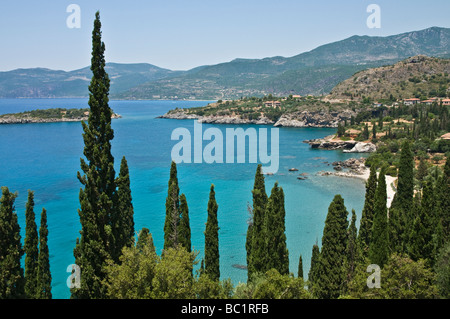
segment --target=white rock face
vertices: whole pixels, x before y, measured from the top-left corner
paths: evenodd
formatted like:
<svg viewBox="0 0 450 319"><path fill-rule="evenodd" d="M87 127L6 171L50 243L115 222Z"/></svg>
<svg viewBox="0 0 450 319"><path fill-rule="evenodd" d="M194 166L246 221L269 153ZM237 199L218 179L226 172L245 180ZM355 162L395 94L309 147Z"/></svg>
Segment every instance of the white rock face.
<svg viewBox="0 0 450 319"><path fill-rule="evenodd" d="M377 148L376 147L373 143L369 143L359 142L350 150L345 150L342 152L347 153L370 153L375 152Z"/></svg>

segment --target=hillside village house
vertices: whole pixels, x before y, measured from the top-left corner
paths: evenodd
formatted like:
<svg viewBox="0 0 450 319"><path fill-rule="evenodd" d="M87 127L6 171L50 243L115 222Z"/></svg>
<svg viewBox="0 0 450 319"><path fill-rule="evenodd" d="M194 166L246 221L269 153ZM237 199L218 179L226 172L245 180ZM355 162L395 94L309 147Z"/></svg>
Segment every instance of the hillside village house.
<svg viewBox="0 0 450 319"><path fill-rule="evenodd" d="M267 101L263 104L267 107L271 107L274 108L281 107L281 102L277 101Z"/></svg>
<svg viewBox="0 0 450 319"><path fill-rule="evenodd" d="M429 100L425 100L421 102L422 104L429 105L433 104L435 101L436 100L430 99Z"/></svg>
<svg viewBox="0 0 450 319"><path fill-rule="evenodd" d="M419 104L421 100L417 98L413 98L409 99L406 99L402 102L406 105L412 105Z"/></svg>
<svg viewBox="0 0 450 319"><path fill-rule="evenodd" d="M443 105L450 105L450 99L443 99L442 102Z"/></svg>

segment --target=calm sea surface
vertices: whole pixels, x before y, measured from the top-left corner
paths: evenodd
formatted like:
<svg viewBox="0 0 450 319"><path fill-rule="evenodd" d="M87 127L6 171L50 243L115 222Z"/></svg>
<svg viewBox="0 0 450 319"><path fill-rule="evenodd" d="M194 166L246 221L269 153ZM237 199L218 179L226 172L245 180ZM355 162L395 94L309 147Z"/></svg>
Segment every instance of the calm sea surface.
<svg viewBox="0 0 450 319"><path fill-rule="evenodd" d="M25 234L25 206L28 189L35 192L35 210L38 226L42 206L47 209L49 233L50 264L53 281L53 298L70 298L70 292L66 285L68 265L74 262L73 249L81 228L77 211L79 207L78 195L81 185L76 177L83 151L82 128L80 123L51 123L19 125L0 125L0 186L8 186L10 190L19 194L15 204L23 239ZM325 163L353 157L338 151L312 150L303 140L323 137L335 133L335 129L303 128L279 128L280 162L278 173L272 176L266 176L266 190L269 195L274 183L278 182L285 194L287 244L290 257L290 271L297 275L298 259L302 255L305 276L309 271L312 246L320 242L328 207L335 194L342 194L349 213L355 208L359 221L364 199L364 184L362 180L315 175L320 171L333 169ZM126 156L130 170L131 185L135 215L136 231L146 226L152 233L156 247L159 253L163 246L163 227L172 147L178 142L171 140L172 130L181 127L188 128L193 136L193 120L172 120L155 118L174 108L202 106L208 103L200 101L111 101L110 106L117 113L123 115L121 119L113 120L115 135L113 142L113 152L117 174L122 156ZM189 208L193 248L199 251L198 261L204 254L204 231L207 214L207 207L210 185L214 183L218 208L221 279L231 278L234 284L246 281L247 273L235 265L246 265L245 244L248 214L247 203L252 203L251 190L253 186L256 164L178 164L179 191L186 194ZM77 108L88 107L86 99L0 99L0 114L47 108ZM225 128L237 128L231 125L211 125L203 124L203 131L210 127L217 127L225 133ZM297 180L299 173L308 173L308 180ZM245 126L241 128L253 127L257 130L262 127L271 128L270 126ZM288 172L291 167L297 168L299 172ZM203 147L210 142L204 140Z"/></svg>

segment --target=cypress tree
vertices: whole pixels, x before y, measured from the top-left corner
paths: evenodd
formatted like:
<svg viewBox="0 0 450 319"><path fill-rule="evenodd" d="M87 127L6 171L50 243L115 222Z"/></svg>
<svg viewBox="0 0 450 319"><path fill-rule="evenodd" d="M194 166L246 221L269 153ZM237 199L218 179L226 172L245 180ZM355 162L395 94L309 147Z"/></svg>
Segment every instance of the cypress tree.
<svg viewBox="0 0 450 319"><path fill-rule="evenodd" d="M302 279L304 278L303 271L303 267L302 256L301 254L299 258L298 273L298 278L302 278Z"/></svg>
<svg viewBox="0 0 450 319"><path fill-rule="evenodd" d="M363 136L366 140L369 139L369 130L367 122L366 125L364 127Z"/></svg>
<svg viewBox="0 0 450 319"><path fill-rule="evenodd" d="M152 235L149 230L150 229L143 227L145 228L142 228L138 235L138 239L136 244L136 248L140 254L144 251L145 247L149 247L151 252L157 253L156 252L156 251L153 240Z"/></svg>
<svg viewBox="0 0 450 319"><path fill-rule="evenodd" d="M347 237L348 219L347 221L348 212L344 204L344 200L340 195L336 195L331 203L329 207L322 238L322 245L317 272L315 279L315 293L318 298L323 299L331 299L338 298L341 293L346 273L344 266L345 254L347 247Z"/></svg>
<svg viewBox="0 0 450 319"><path fill-rule="evenodd" d="M218 205L215 199L214 185L211 185L209 198L207 212L207 219L205 233L205 257L204 262L205 272L211 280L216 281L220 280L219 253L219 244L218 231L219 231L217 215L218 209Z"/></svg>
<svg viewBox="0 0 450 319"><path fill-rule="evenodd" d="M410 228L413 219L411 215L414 192L414 161L413 154L411 150L409 142L405 141L402 146L401 150L399 167L397 191L393 199L389 213L389 234L392 253L393 252L401 253L406 252L406 245L408 238L408 231Z"/></svg>
<svg viewBox="0 0 450 319"><path fill-rule="evenodd" d="M175 247L178 242L178 229L180 212L179 191L178 181L177 174L177 168L176 163L172 161L171 165L169 181L168 194L166 201L166 214L164 228L164 251L171 247Z"/></svg>
<svg viewBox="0 0 450 319"><path fill-rule="evenodd" d="M246 250L247 272L247 277L248 275L247 281L250 282L253 275L253 268L254 270L252 259L252 251L253 229L253 209L248 202L247 207L249 213L249 217L247 221L247 225L246 242L245 246Z"/></svg>
<svg viewBox="0 0 450 319"><path fill-rule="evenodd" d="M45 209L43 209L41 215L40 227L39 232L39 252L37 270L37 289L36 298L41 299L52 299L51 285L52 279L50 270L48 242L48 233L47 218L47 214Z"/></svg>
<svg viewBox="0 0 450 319"><path fill-rule="evenodd" d="M437 183L436 192L436 208L438 221L441 226L441 239L440 237L441 244L450 240L450 214L448 213L450 210L450 196L448 195L450 191L450 157L447 157L444 167L443 171L444 173L442 177L438 179Z"/></svg>
<svg viewBox="0 0 450 319"><path fill-rule="evenodd" d="M92 49L91 70L93 74L89 88L89 101L90 111L87 124L82 121L84 146L84 155L88 161L80 159L81 168L85 175L77 174L79 180L84 187L80 191L79 197L80 207L78 211L82 228L74 250L75 262L81 269L81 287L72 289L72 298L106 298L106 287L101 283L106 276L105 270L106 261L112 258L116 249L114 242L113 227L112 222L117 219L115 207L116 195L116 189L114 165L114 159L111 153L111 141L115 135L111 125L112 110L108 106L110 81L105 69L105 59L104 54L105 46L101 39L101 30L100 13L96 12L92 37Z"/></svg>
<svg viewBox="0 0 450 319"><path fill-rule="evenodd" d="M247 232L247 240L248 244L247 246L248 280L250 281L254 273L265 272L267 259L265 225L266 211L266 207L268 199L265 188L265 182L261 164L258 164L255 176L254 187L252 191L253 201L253 208L252 212L253 220Z"/></svg>
<svg viewBox="0 0 450 319"><path fill-rule="evenodd" d="M408 252L412 260L417 261L420 259L426 259L430 264L433 260L434 244L433 238L436 224L435 211L434 202L435 204L434 190L431 184L425 181L423 189L423 193L421 202L418 208L418 213L412 225L411 233Z"/></svg>
<svg viewBox="0 0 450 319"><path fill-rule="evenodd" d="M121 163L119 175L116 180L117 188L117 209L116 220L113 221L114 228L113 229L113 233L115 241L115 246L116 250L114 253L114 260L118 261L123 247L131 247L133 244L135 231L134 226L134 210L132 202L129 171L127 162L125 156L123 156Z"/></svg>
<svg viewBox="0 0 450 319"><path fill-rule="evenodd" d="M32 191L28 191L28 199L26 205L25 217L26 219L25 238L24 242L25 264L25 293L28 298L35 298L37 291L37 276L38 250L38 237L37 228L35 220L34 205L34 194Z"/></svg>
<svg viewBox="0 0 450 319"><path fill-rule="evenodd" d="M15 212L14 204L17 194L11 193L7 187L2 187L2 196L0 199L0 299L4 299L25 298L24 284L25 286L24 272L21 266L21 258L23 255L23 251L21 243L20 228L17 215Z"/></svg>
<svg viewBox="0 0 450 319"><path fill-rule="evenodd" d="M372 238L370 243L368 256L372 264L375 264L381 267L385 265L389 257L389 247L387 205L387 196L385 174L384 168L381 169L378 180L378 185L376 190L374 208L374 217L372 233Z"/></svg>
<svg viewBox="0 0 450 319"><path fill-rule="evenodd" d="M311 261L310 269L308 275L309 287L312 292L314 292L313 286L314 287L315 286L319 263L320 254L320 250L318 245L317 244L313 245Z"/></svg>
<svg viewBox="0 0 450 319"><path fill-rule="evenodd" d="M357 230L356 223L357 217L355 211L356 210L352 210L352 217L350 225L348 231L348 239L346 251L346 258L345 262L347 274L346 282L348 283L352 280L359 258L359 249L357 241Z"/></svg>
<svg viewBox="0 0 450 319"><path fill-rule="evenodd" d="M428 173L428 167L426 162L424 158L421 158L417 169L416 177L419 182L420 182L421 187L423 186L423 182Z"/></svg>
<svg viewBox="0 0 450 319"><path fill-rule="evenodd" d="M365 200L361 218L358 238L358 242L361 252L365 256L367 256L372 230L373 221L374 207L375 194L377 186L377 177L376 168L373 164L370 169L370 174L366 186Z"/></svg>
<svg viewBox="0 0 450 319"><path fill-rule="evenodd" d="M265 220L265 229L267 256L266 264L264 270L267 271L273 268L283 275L289 274L289 253L286 245L285 224L284 194L283 190L276 182L273 188L266 207Z"/></svg>
<svg viewBox="0 0 450 319"><path fill-rule="evenodd" d="M185 247L188 252L191 252L191 231L190 226L189 211L187 202L185 194L181 194L180 199L180 208L181 216L179 228L179 238L180 244L184 247Z"/></svg>

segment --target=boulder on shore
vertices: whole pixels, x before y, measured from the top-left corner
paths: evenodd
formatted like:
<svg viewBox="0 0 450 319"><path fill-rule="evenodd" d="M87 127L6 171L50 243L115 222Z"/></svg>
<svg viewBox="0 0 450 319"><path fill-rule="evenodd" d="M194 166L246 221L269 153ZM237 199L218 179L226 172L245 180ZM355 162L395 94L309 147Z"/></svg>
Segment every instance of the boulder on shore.
<svg viewBox="0 0 450 319"><path fill-rule="evenodd" d="M345 150L342 152L347 153L371 153L376 151L377 150L376 146L372 143L369 143L359 142L350 150Z"/></svg>

